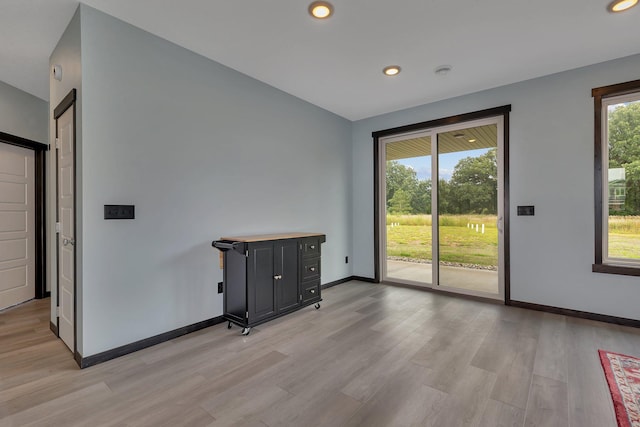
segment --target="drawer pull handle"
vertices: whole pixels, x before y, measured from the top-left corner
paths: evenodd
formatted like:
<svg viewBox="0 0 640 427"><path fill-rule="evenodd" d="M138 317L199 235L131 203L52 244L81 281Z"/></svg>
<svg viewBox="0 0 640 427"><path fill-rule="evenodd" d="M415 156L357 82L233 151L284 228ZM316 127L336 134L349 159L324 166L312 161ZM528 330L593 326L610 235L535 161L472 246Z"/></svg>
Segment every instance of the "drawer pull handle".
<svg viewBox="0 0 640 427"><path fill-rule="evenodd" d="M315 267L311 267L308 269L312 272L315 272L316 270L316 268Z"/></svg>
<svg viewBox="0 0 640 427"><path fill-rule="evenodd" d="M275 280L282 279L282 275L275 275L274 278Z"/></svg>
<svg viewBox="0 0 640 427"><path fill-rule="evenodd" d="M311 289L310 292L310 293L315 294L315 289Z"/></svg>
<svg viewBox="0 0 640 427"><path fill-rule="evenodd" d="M311 250L315 249L315 245L310 245L310 249L313 249Z"/></svg>

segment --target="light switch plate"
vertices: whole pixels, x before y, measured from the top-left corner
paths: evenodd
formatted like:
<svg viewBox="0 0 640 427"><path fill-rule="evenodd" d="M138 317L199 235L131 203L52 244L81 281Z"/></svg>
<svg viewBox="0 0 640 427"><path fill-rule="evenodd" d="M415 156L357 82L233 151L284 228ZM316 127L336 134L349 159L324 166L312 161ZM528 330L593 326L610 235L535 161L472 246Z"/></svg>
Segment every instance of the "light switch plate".
<svg viewBox="0 0 640 427"><path fill-rule="evenodd" d="M535 212L534 206L517 206L517 215L520 216L534 216Z"/></svg>
<svg viewBox="0 0 640 427"><path fill-rule="evenodd" d="M135 205L104 205L104 219L135 219Z"/></svg>

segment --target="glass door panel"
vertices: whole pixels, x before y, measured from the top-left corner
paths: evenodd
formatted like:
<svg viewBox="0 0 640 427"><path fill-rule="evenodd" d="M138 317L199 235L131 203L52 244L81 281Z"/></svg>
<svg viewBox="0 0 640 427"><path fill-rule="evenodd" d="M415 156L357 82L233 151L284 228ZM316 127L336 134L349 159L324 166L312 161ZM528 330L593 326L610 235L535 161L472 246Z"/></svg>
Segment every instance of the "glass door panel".
<svg viewBox="0 0 640 427"><path fill-rule="evenodd" d="M438 133L437 155L438 173L438 231L438 285L469 291L496 294L500 294L498 269L499 263L499 220L500 213L499 196L498 127L496 123Z"/></svg>
<svg viewBox="0 0 640 427"><path fill-rule="evenodd" d="M385 280L424 286L430 286L432 282L432 225L431 178L432 174L431 159L431 135L405 136L402 140L384 142L384 171L385 181L384 185L385 215L383 253L383 276Z"/></svg>

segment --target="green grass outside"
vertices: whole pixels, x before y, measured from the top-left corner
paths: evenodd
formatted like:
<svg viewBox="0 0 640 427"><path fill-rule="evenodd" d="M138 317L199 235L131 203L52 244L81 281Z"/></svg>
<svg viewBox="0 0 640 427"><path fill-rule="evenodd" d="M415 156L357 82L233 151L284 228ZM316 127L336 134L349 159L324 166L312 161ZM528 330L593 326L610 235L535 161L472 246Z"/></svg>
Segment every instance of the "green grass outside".
<svg viewBox="0 0 640 427"><path fill-rule="evenodd" d="M640 238L640 216L609 216L608 225L609 223L609 233L619 234L634 235Z"/></svg>
<svg viewBox="0 0 640 427"><path fill-rule="evenodd" d="M635 259L640 259L640 216L610 216L608 221L609 227L609 257Z"/></svg>
<svg viewBox="0 0 640 427"><path fill-rule="evenodd" d="M440 260L447 262L493 266L497 265L498 255L498 232L496 226L496 216L486 215L445 215L440 217ZM431 240L431 215L387 215L387 255L426 260L432 259ZM466 227L468 223L477 224L485 224L485 234Z"/></svg>
<svg viewBox="0 0 640 427"><path fill-rule="evenodd" d="M620 258L640 259L640 235L619 234L609 233L609 257Z"/></svg>
<svg viewBox="0 0 640 427"><path fill-rule="evenodd" d="M485 223L485 229L488 227L496 228L496 221L497 217L494 215L488 215L471 214L467 215L440 215L440 224L444 226L451 226L466 227L468 223ZM397 215L389 214L386 218L386 224L397 223L408 226L431 226L432 222L432 215Z"/></svg>
<svg viewBox="0 0 640 427"><path fill-rule="evenodd" d="M496 216L488 215L442 215L440 219L440 261L493 266L497 265L498 255L498 234L496 226ZM432 239L431 233L432 215L387 215L387 255L423 260L428 260L432 259L431 243ZM609 257L640 259L640 216L635 216L609 217ZM467 223L478 224L485 224L485 234L467 228Z"/></svg>

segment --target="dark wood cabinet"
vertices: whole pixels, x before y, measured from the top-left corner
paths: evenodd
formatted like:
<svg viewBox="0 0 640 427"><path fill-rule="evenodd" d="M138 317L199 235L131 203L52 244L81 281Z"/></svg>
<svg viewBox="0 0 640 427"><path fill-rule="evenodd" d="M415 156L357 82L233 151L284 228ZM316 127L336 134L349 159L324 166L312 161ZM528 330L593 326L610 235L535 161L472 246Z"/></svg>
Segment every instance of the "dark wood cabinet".
<svg viewBox="0 0 640 427"><path fill-rule="evenodd" d="M251 327L315 303L317 309L321 300L320 278L321 254L320 246L326 239L324 234L308 233L293 233L289 234L235 237L225 237L213 242L213 246L224 252L224 316L229 322L229 328L233 322L243 327L243 334L248 334Z"/></svg>
<svg viewBox="0 0 640 427"><path fill-rule="evenodd" d="M247 272L246 290L247 298L247 307L245 316L255 322L271 317L277 312L276 301L276 295L274 283L274 249L272 243L259 243L250 246L247 258L249 261ZM235 281L229 274L225 274L224 282L227 288L230 286L243 286ZM232 276L234 271L229 270ZM229 254L226 256L233 256L235 255ZM228 298L225 293L225 300Z"/></svg>

